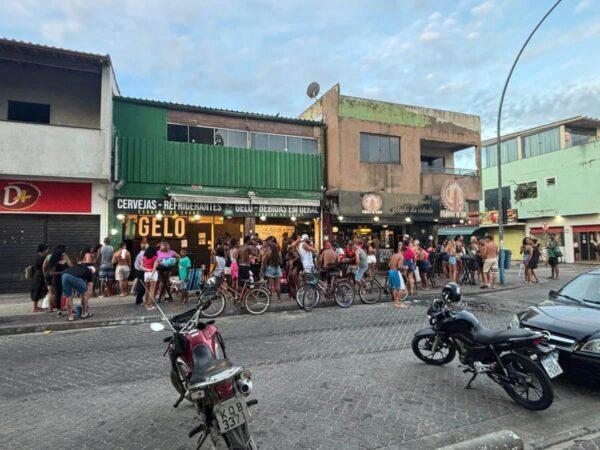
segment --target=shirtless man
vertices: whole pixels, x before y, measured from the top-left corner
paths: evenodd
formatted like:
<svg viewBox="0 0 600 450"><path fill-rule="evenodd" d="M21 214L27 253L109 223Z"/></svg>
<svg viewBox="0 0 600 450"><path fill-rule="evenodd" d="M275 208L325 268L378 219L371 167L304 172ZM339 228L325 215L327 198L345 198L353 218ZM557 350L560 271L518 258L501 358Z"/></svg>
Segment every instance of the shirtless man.
<svg viewBox="0 0 600 450"><path fill-rule="evenodd" d="M485 239L485 243L481 250L481 255L484 261L483 268L483 284L480 288L484 289L488 287L495 288L496 274L499 268L498 263L498 247L493 241L493 237L490 235L486 235Z"/></svg>
<svg viewBox="0 0 600 450"><path fill-rule="evenodd" d="M256 250L253 244L252 237L248 235L246 235L243 240L244 244L239 248L238 255L239 276L239 280L242 287L243 286L250 281L250 268L254 261L256 256Z"/></svg>
<svg viewBox="0 0 600 450"><path fill-rule="evenodd" d="M337 256L335 252L332 247L331 242L326 241L324 245L324 249L319 256L318 262L321 272L321 276L323 280L327 281L329 273L334 269L337 261Z"/></svg>
<svg viewBox="0 0 600 450"><path fill-rule="evenodd" d="M406 307L400 299L400 291L406 291L406 287L401 273L403 266L404 258L399 246L397 251L391 258L389 262L389 269L388 274L392 290L393 304L395 307L402 308Z"/></svg>

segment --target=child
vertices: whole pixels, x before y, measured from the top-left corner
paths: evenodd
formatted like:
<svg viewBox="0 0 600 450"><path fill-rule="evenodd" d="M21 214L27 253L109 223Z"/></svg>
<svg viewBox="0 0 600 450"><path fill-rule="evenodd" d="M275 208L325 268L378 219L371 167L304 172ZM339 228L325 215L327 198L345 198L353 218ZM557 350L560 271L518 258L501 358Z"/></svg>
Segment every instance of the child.
<svg viewBox="0 0 600 450"><path fill-rule="evenodd" d="M178 262L179 278L180 287L182 303L187 303L188 299L188 292L187 287L188 281L191 265L191 261L188 255L188 252L186 248L181 248L181 257Z"/></svg>

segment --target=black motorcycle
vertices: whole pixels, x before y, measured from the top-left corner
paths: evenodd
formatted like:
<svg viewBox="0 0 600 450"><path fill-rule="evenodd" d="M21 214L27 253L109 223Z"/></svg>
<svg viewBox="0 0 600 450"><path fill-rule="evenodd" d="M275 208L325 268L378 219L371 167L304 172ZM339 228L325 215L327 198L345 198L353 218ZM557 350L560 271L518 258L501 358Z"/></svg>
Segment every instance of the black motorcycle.
<svg viewBox="0 0 600 450"><path fill-rule="evenodd" d="M412 342L412 350L418 358L428 364L441 366L451 362L458 352L460 362L464 365L464 372L473 374L465 389L469 389L477 375L484 373L501 386L514 401L530 410L542 410L547 408L553 403L554 393L550 380L562 372L558 363L558 352L547 341L548 336L542 333L521 329L510 329L499 331L493 331L484 327L473 314L465 310L453 311L449 308L450 303L458 303L461 299L460 287L455 283L449 283L442 291L442 299L435 299L427 312L431 327L420 330L415 335Z"/></svg>

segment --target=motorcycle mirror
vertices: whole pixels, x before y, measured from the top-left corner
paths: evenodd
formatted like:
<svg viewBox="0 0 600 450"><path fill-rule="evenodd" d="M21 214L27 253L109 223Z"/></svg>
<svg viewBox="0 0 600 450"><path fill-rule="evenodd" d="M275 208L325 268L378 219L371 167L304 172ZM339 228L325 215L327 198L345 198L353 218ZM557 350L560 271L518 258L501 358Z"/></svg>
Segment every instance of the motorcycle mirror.
<svg viewBox="0 0 600 450"><path fill-rule="evenodd" d="M550 289L548 295L550 296L548 297L553 299L557 297L557 291L553 289Z"/></svg>
<svg viewBox="0 0 600 450"><path fill-rule="evenodd" d="M163 324L154 322L156 323L151 323L150 328L151 326L152 331L159 332L157 331L162 331L166 328L165 327Z"/></svg>

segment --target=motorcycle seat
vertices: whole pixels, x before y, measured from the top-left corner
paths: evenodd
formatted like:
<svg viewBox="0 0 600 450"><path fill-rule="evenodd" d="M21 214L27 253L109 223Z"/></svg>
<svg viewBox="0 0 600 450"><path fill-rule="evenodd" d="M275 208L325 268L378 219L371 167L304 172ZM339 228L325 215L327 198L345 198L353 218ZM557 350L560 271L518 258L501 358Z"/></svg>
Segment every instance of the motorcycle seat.
<svg viewBox="0 0 600 450"><path fill-rule="evenodd" d="M189 381L191 385L205 382L218 373L231 368L232 366L231 362L227 359L214 359L214 358L209 348L205 345L197 345L192 352L194 366L192 375Z"/></svg>
<svg viewBox="0 0 600 450"><path fill-rule="evenodd" d="M520 339L532 337L535 333L528 330L518 328L496 331L488 329L480 325L473 330L472 337L475 342L483 344L495 344L508 341L512 339Z"/></svg>

